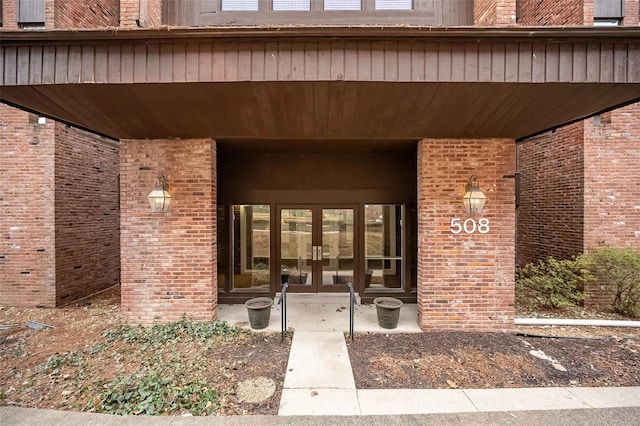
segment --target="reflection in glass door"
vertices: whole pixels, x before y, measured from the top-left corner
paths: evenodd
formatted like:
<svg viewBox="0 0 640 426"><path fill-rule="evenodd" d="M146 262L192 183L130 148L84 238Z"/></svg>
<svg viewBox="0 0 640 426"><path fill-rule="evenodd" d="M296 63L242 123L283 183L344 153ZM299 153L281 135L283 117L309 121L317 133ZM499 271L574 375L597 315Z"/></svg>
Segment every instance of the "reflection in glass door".
<svg viewBox="0 0 640 426"><path fill-rule="evenodd" d="M318 257L322 259L322 285L345 285L349 282L354 282L355 261L354 263L354 210L350 208L342 209L322 208L322 230L321 234L322 242L319 249L321 253Z"/></svg>
<svg viewBox="0 0 640 426"><path fill-rule="evenodd" d="M292 208L283 206L279 210L279 227L280 241L278 245L278 258L280 262L280 276L281 284L287 283L292 291L312 292L323 291L342 291L347 289L347 282L355 283L356 259L354 220L355 208L340 208L313 206Z"/></svg>
<svg viewBox="0 0 640 426"><path fill-rule="evenodd" d="M308 208L300 209L284 208L280 210L280 260L281 284L298 285L311 287L313 283L313 239L313 210Z"/></svg>

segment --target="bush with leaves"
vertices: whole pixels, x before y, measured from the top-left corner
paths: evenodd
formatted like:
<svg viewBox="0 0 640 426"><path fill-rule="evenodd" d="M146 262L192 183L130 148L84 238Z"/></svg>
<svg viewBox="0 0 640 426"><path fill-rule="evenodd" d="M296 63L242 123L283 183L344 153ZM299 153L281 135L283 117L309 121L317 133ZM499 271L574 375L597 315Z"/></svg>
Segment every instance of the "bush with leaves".
<svg viewBox="0 0 640 426"><path fill-rule="evenodd" d="M88 402L85 409L90 411L123 415L128 414L166 415L180 414L188 412L194 415L207 415L215 413L219 408L219 392L204 379L202 373L207 369L206 348L217 339L230 339L238 336L244 331L225 322L201 322L189 321L184 316L180 321L148 327L140 327L121 325L112 328L103 333L104 347L96 348L98 352L106 350L110 345L119 342L124 343L137 363L137 371L132 374L118 375L115 379L96 384L95 390L99 390L99 395ZM192 347L196 350L186 353L172 350L179 346Z"/></svg>
<svg viewBox="0 0 640 426"><path fill-rule="evenodd" d="M219 406L217 390L210 387L203 380L188 380L180 381L173 377L161 377L158 373L146 372L116 378L111 382L104 385L104 389L96 399L89 402L87 408L92 411L123 415L135 414L158 415L170 415L188 412L194 415L203 415L212 414Z"/></svg>
<svg viewBox="0 0 640 426"><path fill-rule="evenodd" d="M591 273L590 280L603 289L609 297L612 311L627 316L635 317L639 315L640 291L640 249L607 247L599 249L589 254L582 255L582 259L588 266Z"/></svg>
<svg viewBox="0 0 640 426"><path fill-rule="evenodd" d="M530 303L533 299L539 307L554 309L579 304L584 298L583 286L588 274L584 262L581 258L562 260L558 260L550 257L537 263L530 263L516 270L516 297L520 303Z"/></svg>

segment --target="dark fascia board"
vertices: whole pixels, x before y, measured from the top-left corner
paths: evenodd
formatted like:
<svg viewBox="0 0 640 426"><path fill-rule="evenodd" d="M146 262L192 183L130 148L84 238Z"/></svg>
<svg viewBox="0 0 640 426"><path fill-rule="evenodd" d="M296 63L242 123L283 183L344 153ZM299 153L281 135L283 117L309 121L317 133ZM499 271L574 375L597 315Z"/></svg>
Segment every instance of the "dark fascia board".
<svg viewBox="0 0 640 426"><path fill-rule="evenodd" d="M640 42L640 27L461 27L405 26L321 26L297 26L211 27L176 27L164 26L152 29L125 29L113 27L101 29L81 30L15 31L0 30L0 45L11 45L40 43L44 44L66 42L100 42L136 40L153 41L195 41L229 39L237 40L246 39L381 39L429 39L435 41L470 41L477 42L485 40L511 42L604 42Z"/></svg>

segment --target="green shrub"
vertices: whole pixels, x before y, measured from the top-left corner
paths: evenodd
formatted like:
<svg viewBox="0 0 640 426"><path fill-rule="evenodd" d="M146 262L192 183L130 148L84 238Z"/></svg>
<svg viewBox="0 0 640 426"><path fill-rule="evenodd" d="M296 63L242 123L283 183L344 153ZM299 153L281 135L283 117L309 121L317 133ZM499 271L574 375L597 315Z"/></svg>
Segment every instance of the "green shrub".
<svg viewBox="0 0 640 426"><path fill-rule="evenodd" d="M628 316L635 317L639 315L638 306L640 299L640 250L628 248L602 248L581 257L587 264L591 274L590 280L604 289L610 300L612 311Z"/></svg>
<svg viewBox="0 0 640 426"><path fill-rule="evenodd" d="M196 341L203 342L215 336L235 337L241 333L241 329L237 327L232 326L226 322L217 321L207 322L200 322L190 321L183 317L180 321L170 323L161 325L156 325L147 328L123 325L119 325L104 332L103 335L108 343L119 341L137 345L143 348L156 347L179 341Z"/></svg>
<svg viewBox="0 0 640 426"><path fill-rule="evenodd" d="M104 390L96 400L88 402L87 409L97 412L124 415L134 414L159 415L170 415L188 412L194 415L204 415L211 414L219 408L219 396L217 390L208 386L206 382L199 380L192 380L180 381L174 378L162 377L159 374L152 372L134 374L117 378L103 386Z"/></svg>
<svg viewBox="0 0 640 426"><path fill-rule="evenodd" d="M530 263L516 270L516 296L519 302L524 303L534 301L540 307L554 309L579 304L584 298L583 288L587 273L584 267L584 261L580 258L576 259L560 260L549 258L535 263Z"/></svg>

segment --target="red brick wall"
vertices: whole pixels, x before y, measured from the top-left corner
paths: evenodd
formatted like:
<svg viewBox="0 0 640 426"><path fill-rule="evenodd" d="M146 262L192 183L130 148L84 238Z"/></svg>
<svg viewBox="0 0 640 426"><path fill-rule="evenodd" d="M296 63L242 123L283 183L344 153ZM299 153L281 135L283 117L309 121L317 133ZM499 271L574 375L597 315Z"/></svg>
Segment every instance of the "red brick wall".
<svg viewBox="0 0 640 426"><path fill-rule="evenodd" d="M54 123L48 119L45 125L39 125L37 116L0 104L0 291L0 305L32 307L39 305L51 307L55 305L55 252L54 229Z"/></svg>
<svg viewBox="0 0 640 426"><path fill-rule="evenodd" d="M418 322L423 331L450 330L483 331L513 331L514 301L514 257L515 237L514 179L504 176L515 173L515 141L510 139L464 140L443 140L424 139L418 145ZM487 196L487 202L481 217L490 220L490 231L485 234L450 233L451 218L465 218L461 199L467 179L474 174L478 176L480 186Z"/></svg>
<svg viewBox="0 0 640 426"><path fill-rule="evenodd" d="M57 0L55 3L55 28L86 28L117 27L119 24L119 0L95 0L88 2L75 0L71 1Z"/></svg>
<svg viewBox="0 0 640 426"><path fill-rule="evenodd" d="M494 25L496 21L497 13L495 5L495 0L474 0L474 24L477 26L490 26Z"/></svg>
<svg viewBox="0 0 640 426"><path fill-rule="evenodd" d="M640 248L640 172L638 157L640 150L640 104L634 104L602 115L598 118L585 120L585 235L584 250L587 251L604 246ZM587 298L584 306L610 306L610 300L596 282L586 286Z"/></svg>
<svg viewBox="0 0 640 426"><path fill-rule="evenodd" d="M118 185L119 165L119 147L117 142L66 126L60 123L55 123L55 167L56 171L55 186L55 221L57 305L62 305L119 283L120 274L119 217L119 189Z"/></svg>
<svg viewBox="0 0 640 426"><path fill-rule="evenodd" d="M121 140L121 253L122 315L128 322L144 324L160 323L177 320L184 314L196 320L212 320L217 314L216 225L216 144L208 139L198 140ZM166 213L151 213L146 196L152 189L158 173L163 173L168 181L173 198L170 211Z"/></svg>
<svg viewBox="0 0 640 426"><path fill-rule="evenodd" d="M514 25L516 21L516 0L474 0L474 23L478 26L503 26Z"/></svg>
<svg viewBox="0 0 640 426"><path fill-rule="evenodd" d="M585 250L606 246L627 246L640 247L640 169L639 165L640 139L640 104L635 104L601 115L599 125L596 119L585 120Z"/></svg>
<svg viewBox="0 0 640 426"><path fill-rule="evenodd" d="M640 24L640 0L625 0L625 15L623 21L623 26L636 26Z"/></svg>
<svg viewBox="0 0 640 426"><path fill-rule="evenodd" d="M534 138L518 143L517 150L519 181L519 205L517 209L517 249L516 262L518 266L550 256L563 259L581 253L583 249L583 232L584 226L583 209L584 203L583 199L584 191L583 185L584 165L583 138L584 124L580 122Z"/></svg>
<svg viewBox="0 0 640 426"><path fill-rule="evenodd" d="M593 23L593 0L519 0L519 11L518 24L529 26L575 26Z"/></svg>
<svg viewBox="0 0 640 426"><path fill-rule="evenodd" d="M162 0L120 0L120 25L123 27L134 28L139 26L142 27L159 27L162 23Z"/></svg>

